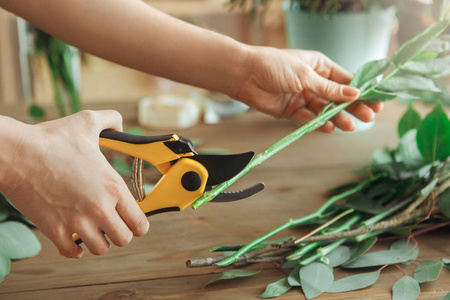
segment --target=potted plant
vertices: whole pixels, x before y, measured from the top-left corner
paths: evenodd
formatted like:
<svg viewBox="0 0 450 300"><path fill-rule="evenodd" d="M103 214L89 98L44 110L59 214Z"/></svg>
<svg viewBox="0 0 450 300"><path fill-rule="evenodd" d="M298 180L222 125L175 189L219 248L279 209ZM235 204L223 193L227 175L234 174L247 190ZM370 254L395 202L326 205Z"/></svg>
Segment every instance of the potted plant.
<svg viewBox="0 0 450 300"><path fill-rule="evenodd" d="M369 61L384 58L388 53L392 26L395 15L395 0L286 0L281 2L286 18L286 25L289 47L294 48L320 51L348 70L354 72L365 63ZM229 0L230 6L242 5L249 1L251 12L255 13L266 8L268 4L277 0L265 0L243 1Z"/></svg>

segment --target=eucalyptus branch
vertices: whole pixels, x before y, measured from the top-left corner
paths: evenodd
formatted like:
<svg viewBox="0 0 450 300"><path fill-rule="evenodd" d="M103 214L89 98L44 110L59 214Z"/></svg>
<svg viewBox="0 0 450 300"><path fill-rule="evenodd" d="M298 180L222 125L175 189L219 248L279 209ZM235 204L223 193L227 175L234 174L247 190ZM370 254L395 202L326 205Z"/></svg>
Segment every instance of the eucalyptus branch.
<svg viewBox="0 0 450 300"><path fill-rule="evenodd" d="M378 179L380 177L373 177L364 181L352 188L346 191L341 194L333 196L326 202L316 211L313 213L300 218L294 220L292 219L280 226L258 238L249 243L245 245L233 254L227 258L215 264L221 266L226 266L231 264L238 260L239 258L255 246L259 244L278 233L282 231L291 227L300 225L317 218L320 218L325 211L332 205L341 200L361 190L372 182Z"/></svg>

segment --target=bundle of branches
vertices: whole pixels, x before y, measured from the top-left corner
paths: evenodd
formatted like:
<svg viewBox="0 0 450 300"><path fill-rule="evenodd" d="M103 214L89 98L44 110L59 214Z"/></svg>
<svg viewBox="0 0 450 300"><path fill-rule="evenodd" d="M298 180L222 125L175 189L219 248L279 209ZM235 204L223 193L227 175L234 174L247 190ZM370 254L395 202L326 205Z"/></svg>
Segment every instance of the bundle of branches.
<svg viewBox="0 0 450 300"><path fill-rule="evenodd" d="M224 255L219 257L193 260L187 262L188 267L211 266L227 266L233 264L237 267L255 263L278 262L285 268L293 268L289 276L269 285L260 297L265 298L281 295L292 287L300 286L308 299L314 298L324 292L336 292L354 290L372 285L378 278L380 271L360 274L334 281L333 267L358 268L403 263L413 260L418 256L418 247L408 242L418 234L450 225L450 147L450 121L440 102L436 101L435 109L422 120L411 104L402 118L398 127L400 139L397 147L375 153L366 178L362 181L343 185L332 190L330 197L317 211L297 219L292 219L262 236L244 245L217 247L212 251L225 251ZM435 79L449 75L449 45L446 38L435 40L449 26L450 20L444 17L426 30L406 43L390 58L368 63L359 69L351 84L361 89L361 101L387 101L397 98L416 100L418 94L425 92L438 95L442 92ZM329 105L317 118L278 142L250 162L249 166L234 178L209 192L193 206L197 207L208 201L255 166L302 136L316 128L349 105L345 103L337 106ZM414 273L414 278L406 276L394 285L394 293L406 293L406 299L415 299L420 291L419 283L436 279L442 266L450 267L449 262L445 257L442 261L426 261L420 264ZM287 238L273 243L266 240L290 227L310 224L314 222L322 224L304 236ZM392 245L390 250L366 253L374 244L379 235L392 234L397 241ZM222 274L218 279L225 279L252 275L256 272L246 270L231 270Z"/></svg>

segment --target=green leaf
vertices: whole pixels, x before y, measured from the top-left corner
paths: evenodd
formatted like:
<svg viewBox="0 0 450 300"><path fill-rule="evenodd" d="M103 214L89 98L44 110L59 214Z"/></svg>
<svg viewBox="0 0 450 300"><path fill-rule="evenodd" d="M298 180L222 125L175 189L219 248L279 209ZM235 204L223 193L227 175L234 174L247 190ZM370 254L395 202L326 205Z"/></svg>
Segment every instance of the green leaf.
<svg viewBox="0 0 450 300"><path fill-rule="evenodd" d="M366 253L356 260L352 262L343 265L344 268L360 268L377 266L381 266L387 264L391 264L402 263L410 260L414 260L418 255L418 249L417 247L413 249L396 249Z"/></svg>
<svg viewBox="0 0 450 300"><path fill-rule="evenodd" d="M386 71L389 66L390 60L387 58L379 60L368 62L358 69L353 79L350 84L350 86L360 88L364 90L364 85L371 81L378 76L382 74Z"/></svg>
<svg viewBox="0 0 450 300"><path fill-rule="evenodd" d="M405 239L400 239L395 241L390 245L389 249L392 250L399 250L406 249L411 250L416 246L412 242Z"/></svg>
<svg viewBox="0 0 450 300"><path fill-rule="evenodd" d="M419 126L421 122L421 118L419 114L417 112L412 106L413 105L409 105L408 108L400 120L398 126L398 132L400 137L402 137L409 131L413 129L417 129Z"/></svg>
<svg viewBox="0 0 450 300"><path fill-rule="evenodd" d="M439 56L439 53L435 51L425 51L420 53L411 61L417 61L430 60L435 58Z"/></svg>
<svg viewBox="0 0 450 300"><path fill-rule="evenodd" d="M427 91L440 92L441 90L437 87L432 79L424 77L419 75L413 74L402 74L400 75L396 75L383 82L379 87L380 89L392 92L399 92L411 90L420 90Z"/></svg>
<svg viewBox="0 0 450 300"><path fill-rule="evenodd" d="M415 61L408 62L402 69L402 71L407 73L416 74L427 77L432 78L442 78L450 75L450 56L443 57L429 60Z"/></svg>
<svg viewBox="0 0 450 300"><path fill-rule="evenodd" d="M406 43L402 44L398 51L392 56L392 63L397 66L401 66L407 62L415 57L425 49L429 43L435 39L446 29L449 24L449 20L445 19L434 23L421 33L408 41Z"/></svg>
<svg viewBox="0 0 450 300"><path fill-rule="evenodd" d="M291 287L288 282L286 277L268 285L265 290L263 294L259 295L258 297L263 299L277 297L282 295L291 289Z"/></svg>
<svg viewBox="0 0 450 300"><path fill-rule="evenodd" d="M290 286L301 286L300 277L300 270L302 266L297 263L296 267L293 269L287 278L287 280Z"/></svg>
<svg viewBox="0 0 450 300"><path fill-rule="evenodd" d="M0 282L2 282L6 276L10 273L11 264L11 260L6 256L1 253L0 254Z"/></svg>
<svg viewBox="0 0 450 300"><path fill-rule="evenodd" d="M36 105L31 105L28 112L30 117L37 119L43 119L45 116L45 111L40 106Z"/></svg>
<svg viewBox="0 0 450 300"><path fill-rule="evenodd" d="M438 203L439 211L446 217L450 219L450 190L448 189L442 193L439 197Z"/></svg>
<svg viewBox="0 0 450 300"><path fill-rule="evenodd" d="M431 113L427 115L418 128L417 137L417 145L424 158L430 161L439 160L443 160L450 155L450 138L450 121L441 104L439 103Z"/></svg>
<svg viewBox="0 0 450 300"><path fill-rule="evenodd" d="M300 280L302 287L304 293L307 299L311 299L318 296L328 289L332 284L334 280L333 272L331 268L323 263L314 262L310 264L305 266L300 269Z"/></svg>
<svg viewBox="0 0 450 300"><path fill-rule="evenodd" d="M328 293L332 293L352 291L365 288L370 286L375 283L378 279L381 271L375 271L373 272L353 275L338 280L334 282L331 286L326 292Z"/></svg>
<svg viewBox="0 0 450 300"><path fill-rule="evenodd" d="M393 289L393 300L411 300L416 299L419 297L420 293L420 287L418 282L413 278L409 276L405 276L399 280L394 284Z"/></svg>
<svg viewBox="0 0 450 300"><path fill-rule="evenodd" d="M447 294L443 297L442 297L437 300L450 300L450 293Z"/></svg>
<svg viewBox="0 0 450 300"><path fill-rule="evenodd" d="M249 270L237 269L233 269L224 272L211 279L211 280L207 282L205 286L217 281L223 280L236 279L234 278L247 277L252 276L260 272L258 271Z"/></svg>
<svg viewBox="0 0 450 300"><path fill-rule="evenodd" d="M343 264L349 260L351 256L351 252L349 247L347 246L340 246L325 256L327 257L329 261L328 265L333 268L339 266Z"/></svg>
<svg viewBox="0 0 450 300"><path fill-rule="evenodd" d="M418 148L417 143L417 129L413 129L406 132L400 139L398 143L397 147L395 151L395 161L403 163L406 167L410 167L414 168L419 167L425 164L424 159Z"/></svg>
<svg viewBox="0 0 450 300"><path fill-rule="evenodd" d="M413 274L414 278L420 283L426 282L433 281L438 277L440 272L442 268L443 263L442 261L432 260L427 260L422 262L421 262L417 268L415 270Z"/></svg>
<svg viewBox="0 0 450 300"><path fill-rule="evenodd" d="M450 34L443 34L438 38L429 43L425 50L428 51L442 53L450 51Z"/></svg>
<svg viewBox="0 0 450 300"><path fill-rule="evenodd" d="M38 254L41 249L41 245L39 241L32 231L28 227L21 223L13 221L9 221L0 223L0 253L11 259L21 259L34 256Z"/></svg>
<svg viewBox="0 0 450 300"><path fill-rule="evenodd" d="M377 241L377 237L374 237L367 239L365 243L361 245L359 245L355 248L353 248L354 252L346 263L347 264L348 264L356 260L366 253L366 252L370 250L376 242Z"/></svg>
<svg viewBox="0 0 450 300"><path fill-rule="evenodd" d="M444 258L443 257L442 261L444 265L443 265L445 268L450 270L450 259Z"/></svg>

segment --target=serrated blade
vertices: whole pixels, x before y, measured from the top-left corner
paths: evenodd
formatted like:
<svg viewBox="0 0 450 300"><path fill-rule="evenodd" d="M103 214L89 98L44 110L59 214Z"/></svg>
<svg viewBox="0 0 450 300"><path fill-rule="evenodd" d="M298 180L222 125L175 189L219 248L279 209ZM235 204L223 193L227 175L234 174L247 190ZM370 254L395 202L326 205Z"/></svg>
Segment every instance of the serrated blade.
<svg viewBox="0 0 450 300"><path fill-rule="evenodd" d="M261 191L265 188L265 184L262 182L260 182L250 187L243 190L230 192L223 192L210 201L211 202L219 203L223 203L235 201L250 197L251 196Z"/></svg>

